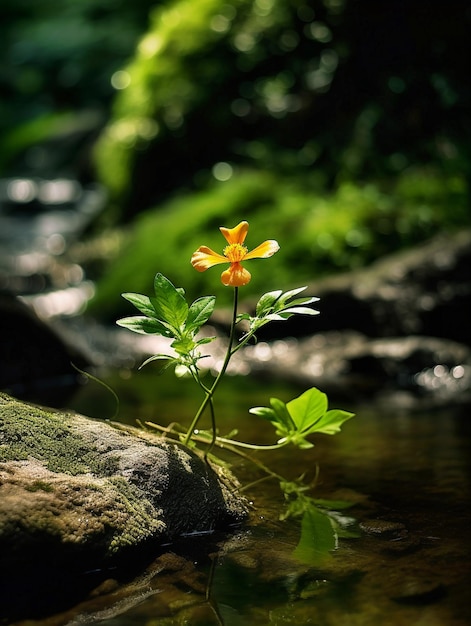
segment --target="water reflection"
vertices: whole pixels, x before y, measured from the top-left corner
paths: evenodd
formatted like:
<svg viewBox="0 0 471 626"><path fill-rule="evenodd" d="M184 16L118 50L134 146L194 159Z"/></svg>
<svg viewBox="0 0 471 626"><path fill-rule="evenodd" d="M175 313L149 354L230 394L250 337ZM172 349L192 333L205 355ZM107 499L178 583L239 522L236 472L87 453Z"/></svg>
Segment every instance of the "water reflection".
<svg viewBox="0 0 471 626"><path fill-rule="evenodd" d="M93 295L91 283L84 282L84 270L78 263L69 261L65 255L68 247L80 237L104 206L105 192L98 186L83 187L74 179L54 179L50 180L22 178L0 179L0 288L14 293L33 294L48 292L48 296L41 299L37 305L38 312L45 315L63 313L70 314L82 311L84 302Z"/></svg>
<svg viewBox="0 0 471 626"><path fill-rule="evenodd" d="M402 413L387 416L360 408L357 418L346 425L339 438L317 437L315 448L296 458L286 450L279 450L272 460L280 471L296 476L302 469L320 463L320 479L314 495L354 503L347 513L337 512L346 529L355 517L361 534L334 537L325 525L326 518L311 515L302 520L278 520L284 504L275 482L259 483L249 492L255 506L249 525L228 536L192 537L165 547L138 567L130 564L126 572L108 571L92 593L78 604L48 619L27 623L47 626L100 623L108 626L143 625L211 624L263 626L284 623L302 624L317 623L329 626L352 623L391 626L415 623L443 626L463 626L471 616L466 592L471 578L468 541L470 480L469 469L471 434L467 417L450 411L411 415ZM244 395L234 392L235 420L228 416L227 429L240 424L248 438L258 436L252 417L242 420ZM232 469L244 482L253 480L256 470L241 463ZM122 413L132 419L139 410L133 396L122 407ZM325 551L317 550L324 540ZM126 379L123 388L133 382Z"/></svg>

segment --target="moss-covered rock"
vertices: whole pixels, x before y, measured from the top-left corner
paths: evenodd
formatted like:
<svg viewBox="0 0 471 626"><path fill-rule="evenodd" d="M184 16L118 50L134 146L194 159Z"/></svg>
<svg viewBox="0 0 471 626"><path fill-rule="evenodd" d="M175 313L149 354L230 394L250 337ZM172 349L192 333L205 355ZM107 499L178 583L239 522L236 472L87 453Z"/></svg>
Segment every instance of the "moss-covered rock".
<svg viewBox="0 0 471 626"><path fill-rule="evenodd" d="M217 473L190 451L151 435L73 413L55 412L23 403L1 393L0 398L0 553L3 566L16 560L51 558L63 563L72 556L89 566L111 557L117 557L131 547L137 548L145 542L174 538L182 534L214 530L242 520L246 514L245 502L233 493L233 479Z"/></svg>

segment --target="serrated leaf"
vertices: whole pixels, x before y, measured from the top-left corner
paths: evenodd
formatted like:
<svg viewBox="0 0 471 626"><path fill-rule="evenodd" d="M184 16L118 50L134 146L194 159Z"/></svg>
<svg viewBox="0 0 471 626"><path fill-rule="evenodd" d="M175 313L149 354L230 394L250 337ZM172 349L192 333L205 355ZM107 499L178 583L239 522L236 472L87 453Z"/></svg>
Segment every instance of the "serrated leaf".
<svg viewBox="0 0 471 626"><path fill-rule="evenodd" d="M122 293L122 297L133 304L140 312L149 317L155 318L155 311L153 307L149 297L145 295L134 293Z"/></svg>
<svg viewBox="0 0 471 626"><path fill-rule="evenodd" d="M173 335L170 329L168 328L158 320L143 316L133 316L120 319L115 323L118 325L140 334L156 334L171 338Z"/></svg>
<svg viewBox="0 0 471 626"><path fill-rule="evenodd" d="M186 331L194 333L203 325L207 322L214 310L216 300L215 296L204 296L194 301L189 308L185 326Z"/></svg>
<svg viewBox="0 0 471 626"><path fill-rule="evenodd" d="M327 395L316 388L311 388L293 400L287 403L287 408L292 419L296 426L297 432L304 432L312 427L327 411Z"/></svg>
<svg viewBox="0 0 471 626"><path fill-rule="evenodd" d="M158 318L170 324L175 330L179 330L187 319L188 312L189 308L181 289L177 289L166 277L161 274L156 274L154 281L154 285L155 297L150 299L156 314Z"/></svg>

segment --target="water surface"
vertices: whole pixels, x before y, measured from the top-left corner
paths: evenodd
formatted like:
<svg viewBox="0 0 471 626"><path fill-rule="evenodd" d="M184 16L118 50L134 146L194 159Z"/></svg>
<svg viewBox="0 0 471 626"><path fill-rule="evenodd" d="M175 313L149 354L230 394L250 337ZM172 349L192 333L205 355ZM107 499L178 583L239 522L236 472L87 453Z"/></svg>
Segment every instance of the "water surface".
<svg viewBox="0 0 471 626"><path fill-rule="evenodd" d="M84 596L68 602L50 603L48 614L27 614L14 624L46 626L99 623L109 626L205 625L222 624L226 626L284 624L334 626L459 626L471 623L471 609L469 600L470 566L470 431L468 411L464 407L430 412L405 412L356 407L357 416L345 424L337 436L318 435L313 449L300 452L287 448L257 457L291 480L304 473L309 481L319 474L312 495L317 498L348 500L354 505L339 515L348 517L352 537L338 539L336 550L303 552L300 519L279 520L284 508L284 499L275 481L261 481L245 493L254 506L249 524L226 535L190 537L150 554L133 569L93 573L96 579ZM183 384L183 392L176 392L170 377L155 379L151 371L111 380L121 399L119 419L129 422L155 420L165 424L177 418L187 422L197 401ZM285 388L274 390L265 384L230 379L225 382L218 408L228 431L237 424L242 439L267 443L274 439L265 422L247 413L247 407L265 403L268 397L275 394L287 401L302 391ZM113 403L106 391L89 383L76 400L77 408L87 413L114 411ZM236 458L232 469L244 484L261 477L256 468ZM333 402L333 406L354 411L354 407Z"/></svg>

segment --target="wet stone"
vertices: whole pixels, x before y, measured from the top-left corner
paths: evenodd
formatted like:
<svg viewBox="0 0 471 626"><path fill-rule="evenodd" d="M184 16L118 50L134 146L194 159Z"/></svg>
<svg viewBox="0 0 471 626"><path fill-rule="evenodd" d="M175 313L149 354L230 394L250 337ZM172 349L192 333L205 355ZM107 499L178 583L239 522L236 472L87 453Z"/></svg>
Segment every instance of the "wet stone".
<svg viewBox="0 0 471 626"><path fill-rule="evenodd" d="M424 605L431 604L438 601L446 595L446 587L439 581L414 577L403 579L398 586L398 588L393 590L391 597L396 603L415 605Z"/></svg>
<svg viewBox="0 0 471 626"><path fill-rule="evenodd" d="M378 519L363 520L359 525L362 531L366 534L390 540L407 536L407 530L404 524L400 522L396 522Z"/></svg>

